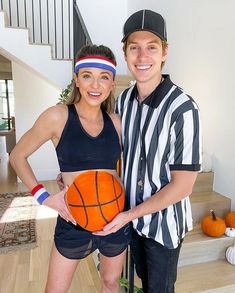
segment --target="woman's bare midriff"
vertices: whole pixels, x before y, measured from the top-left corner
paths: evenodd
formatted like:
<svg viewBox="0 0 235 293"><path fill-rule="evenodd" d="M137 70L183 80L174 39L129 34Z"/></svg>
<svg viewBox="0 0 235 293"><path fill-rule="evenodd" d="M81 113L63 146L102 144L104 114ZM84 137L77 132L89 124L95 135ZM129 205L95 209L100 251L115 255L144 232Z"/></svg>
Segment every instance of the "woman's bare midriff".
<svg viewBox="0 0 235 293"><path fill-rule="evenodd" d="M62 172L62 177L65 185L70 186L72 184L76 177L85 172L90 171L88 170L83 170L85 171L69 172ZM107 172L111 174L117 178L120 182L122 184L121 180L116 171L117 170L105 169L92 169L92 171L102 171Z"/></svg>

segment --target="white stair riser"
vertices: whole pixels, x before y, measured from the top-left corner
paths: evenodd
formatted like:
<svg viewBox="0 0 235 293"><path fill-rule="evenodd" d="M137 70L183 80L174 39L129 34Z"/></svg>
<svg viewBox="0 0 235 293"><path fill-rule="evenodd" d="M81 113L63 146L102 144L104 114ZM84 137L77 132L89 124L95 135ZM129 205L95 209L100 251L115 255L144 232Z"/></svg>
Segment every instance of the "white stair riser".
<svg viewBox="0 0 235 293"><path fill-rule="evenodd" d="M220 259L225 259L225 252L228 247L234 243L235 239L235 238L230 237L226 237L216 238L208 237L208 241L201 241L189 243L183 243L180 255L179 262L179 266L182 266L195 264L208 262Z"/></svg>
<svg viewBox="0 0 235 293"><path fill-rule="evenodd" d="M201 221L205 216L210 215L210 210L213 209L218 217L220 217L223 219L225 218L226 214L230 211L231 203L230 199L224 199L224 200L208 202L200 202L194 203L196 202L191 202L192 209L192 213L194 224L195 225L201 223Z"/></svg>

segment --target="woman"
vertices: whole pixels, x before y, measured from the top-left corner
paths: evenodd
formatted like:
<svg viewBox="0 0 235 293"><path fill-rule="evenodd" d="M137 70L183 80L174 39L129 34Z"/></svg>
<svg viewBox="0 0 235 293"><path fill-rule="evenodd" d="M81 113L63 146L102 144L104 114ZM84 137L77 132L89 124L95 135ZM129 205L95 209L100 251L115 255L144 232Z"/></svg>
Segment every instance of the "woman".
<svg viewBox="0 0 235 293"><path fill-rule="evenodd" d="M82 48L78 53L75 68L75 75L73 89L67 105L60 104L52 107L43 112L29 131L24 134L11 153L10 161L17 174L23 182L32 192L36 197L39 203L54 209L59 213L55 230L54 244L52 248L48 277L45 293L67 292L71 283L73 275L80 260L88 255L98 248L100 252L100 271L103 293L114 293L119 291L118 281L122 270L126 248L130 240L130 230L128 225L107 237L97 236L77 225L66 206L64 198L67 188L56 194L50 196L43 186L39 184L27 160L28 156L37 150L46 141L51 140L55 147L64 185L69 186L79 174L90 169L107 171L116 176L116 164L120 157L121 150L120 145L120 137L121 127L119 117L113 113L113 91L115 84L116 63L115 58L111 50L104 46L89 45Z"/></svg>

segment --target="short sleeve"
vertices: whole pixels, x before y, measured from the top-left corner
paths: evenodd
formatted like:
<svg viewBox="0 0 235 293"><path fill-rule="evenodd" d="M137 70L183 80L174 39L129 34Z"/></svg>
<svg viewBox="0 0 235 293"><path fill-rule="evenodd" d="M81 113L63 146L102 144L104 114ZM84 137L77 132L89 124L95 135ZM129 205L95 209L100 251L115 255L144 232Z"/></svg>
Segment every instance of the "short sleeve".
<svg viewBox="0 0 235 293"><path fill-rule="evenodd" d="M201 127L199 110L195 108L180 114L176 119L172 125L170 131L170 151L169 158L170 170L178 170L199 171L201 166Z"/></svg>

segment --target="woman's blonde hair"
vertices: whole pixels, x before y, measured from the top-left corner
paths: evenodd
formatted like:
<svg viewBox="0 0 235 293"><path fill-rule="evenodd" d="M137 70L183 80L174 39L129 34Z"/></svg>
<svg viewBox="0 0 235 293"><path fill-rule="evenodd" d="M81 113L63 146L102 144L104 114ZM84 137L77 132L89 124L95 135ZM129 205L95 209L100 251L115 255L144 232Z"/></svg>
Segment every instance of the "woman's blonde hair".
<svg viewBox="0 0 235 293"><path fill-rule="evenodd" d="M103 45L86 45L79 50L76 57L76 60L87 56L100 56L105 57L116 63L116 60L114 55L112 51L107 47ZM66 99L66 104L68 105L77 103L81 99L81 95L80 92L75 83L74 79L72 85L72 90L67 100ZM101 109L109 113L113 112L115 100L114 102L114 95L111 91L108 97L101 105Z"/></svg>

